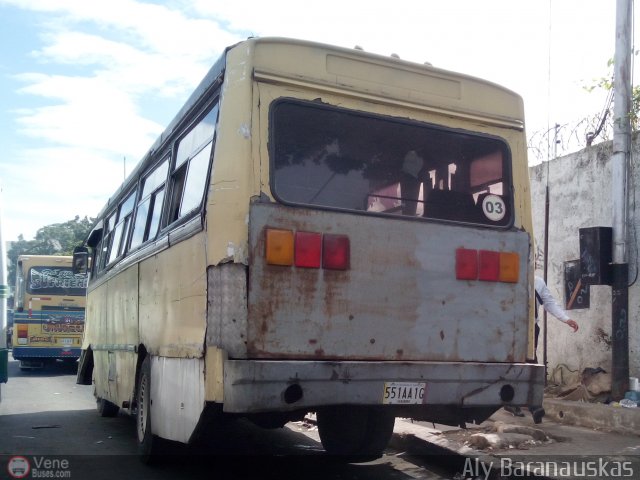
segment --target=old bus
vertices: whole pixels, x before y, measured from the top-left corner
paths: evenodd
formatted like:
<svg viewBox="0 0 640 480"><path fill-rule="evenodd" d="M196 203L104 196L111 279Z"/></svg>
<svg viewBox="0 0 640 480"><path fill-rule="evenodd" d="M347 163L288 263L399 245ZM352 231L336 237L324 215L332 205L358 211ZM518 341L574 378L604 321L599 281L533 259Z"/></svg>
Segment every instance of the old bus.
<svg viewBox="0 0 640 480"><path fill-rule="evenodd" d="M253 38L228 48L101 213L83 248L77 252L78 266L91 255L86 328L77 381L94 385L100 411L109 416L123 409L137 416L137 438L144 457L152 456L160 438L188 443L215 427L221 416L245 416L264 426L277 426L315 411L323 447L332 454L377 456L385 449L397 416L454 424L484 420L503 404L525 405L542 401L543 367L526 362L532 358L532 240L523 104L519 96L492 83L428 66L360 51L280 38Z"/></svg>
<svg viewBox="0 0 640 480"><path fill-rule="evenodd" d="M84 325L87 278L86 274L72 272L72 256L32 255L20 255L17 260L16 277L16 286L14 296L14 323L12 341L14 359L19 360L21 369L41 367L46 363L61 359L71 363L79 359Z"/></svg>

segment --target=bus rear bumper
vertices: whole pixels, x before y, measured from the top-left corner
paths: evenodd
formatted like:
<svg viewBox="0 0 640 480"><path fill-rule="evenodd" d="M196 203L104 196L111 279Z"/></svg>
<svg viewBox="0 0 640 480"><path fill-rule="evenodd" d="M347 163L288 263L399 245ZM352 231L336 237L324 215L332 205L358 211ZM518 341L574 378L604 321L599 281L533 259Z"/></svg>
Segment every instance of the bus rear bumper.
<svg viewBox="0 0 640 480"><path fill-rule="evenodd" d="M272 411L289 411L334 405L349 404L386 406L385 393L392 386L414 386L413 391L424 385L424 394L421 400L400 398L388 405L416 410L426 406L447 406L467 408L482 407L499 407L506 404L517 405L541 405L544 385L544 366L536 364L520 363L392 362L366 362L227 360L224 366L224 412L245 413Z"/></svg>
<svg viewBox="0 0 640 480"><path fill-rule="evenodd" d="M24 347L14 346L12 350L12 355L15 360L18 360L34 358L50 358L55 359L76 358L80 358L81 348L53 347Z"/></svg>

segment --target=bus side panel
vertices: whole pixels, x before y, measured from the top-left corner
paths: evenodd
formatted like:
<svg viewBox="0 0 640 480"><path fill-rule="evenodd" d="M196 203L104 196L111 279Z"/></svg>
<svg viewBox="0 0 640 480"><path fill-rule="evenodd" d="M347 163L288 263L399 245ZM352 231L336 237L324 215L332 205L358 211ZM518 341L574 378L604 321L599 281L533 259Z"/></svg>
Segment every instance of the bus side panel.
<svg viewBox="0 0 640 480"><path fill-rule="evenodd" d="M84 343L85 348L90 345L93 351L94 363L94 380L97 397L106 399L119 406L126 401L130 401L135 382L135 368L136 364L135 349L138 343L137 312L138 268L135 264L90 292L88 301L90 318L87 327Z"/></svg>
<svg viewBox="0 0 640 480"><path fill-rule="evenodd" d="M248 358L338 360L363 360L497 362L526 362L529 294L528 270L530 249L529 234L521 231L500 231L443 224L286 207L272 204L252 204L250 221L251 267L249 278ZM269 228L297 231L347 235L350 241L350 266L346 271L266 264L264 233ZM519 273L516 283L456 279L456 250L460 248L517 254Z"/></svg>
<svg viewBox="0 0 640 480"><path fill-rule="evenodd" d="M107 322L107 312L108 284L105 282L95 288L88 291L85 330L82 349L85 350L91 348L93 352L94 363L93 374L93 379L95 387L95 395L100 398L109 398L108 372L108 361L107 350L103 347L106 336Z"/></svg>
<svg viewBox="0 0 640 480"><path fill-rule="evenodd" d="M139 321L140 341L150 354L171 357L201 358L204 353L206 326L207 277L206 266L205 233L200 233L190 238L180 242L140 263Z"/></svg>
<svg viewBox="0 0 640 480"><path fill-rule="evenodd" d="M138 286L138 265L134 265L108 281L107 309L109 321L106 327L106 334L107 344L111 347L108 357L108 376L110 392L110 396L116 404L121 405L125 401L129 401L134 388L136 360L133 349L138 343L138 302L137 298Z"/></svg>

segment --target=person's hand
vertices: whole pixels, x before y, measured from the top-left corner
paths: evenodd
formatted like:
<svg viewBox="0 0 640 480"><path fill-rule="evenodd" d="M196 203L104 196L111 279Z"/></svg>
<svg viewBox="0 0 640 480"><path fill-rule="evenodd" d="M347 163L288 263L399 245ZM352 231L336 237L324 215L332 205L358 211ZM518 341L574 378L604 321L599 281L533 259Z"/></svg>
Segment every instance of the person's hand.
<svg viewBox="0 0 640 480"><path fill-rule="evenodd" d="M570 319L565 322L565 323L570 326L573 330L575 332L577 332L578 328L579 328L577 322L571 319Z"/></svg>

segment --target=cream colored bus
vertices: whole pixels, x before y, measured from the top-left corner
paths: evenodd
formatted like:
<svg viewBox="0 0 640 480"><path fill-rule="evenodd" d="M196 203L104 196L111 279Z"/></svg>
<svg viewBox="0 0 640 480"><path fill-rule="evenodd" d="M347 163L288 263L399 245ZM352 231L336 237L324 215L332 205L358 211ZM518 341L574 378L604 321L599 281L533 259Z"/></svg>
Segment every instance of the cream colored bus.
<svg viewBox="0 0 640 480"><path fill-rule="evenodd" d="M145 459L154 454L161 438L189 443L215 428L222 416L244 416L263 426L277 427L316 411L321 442L328 453L373 457L381 455L391 435L396 415L454 425L484 420L502 406L541 403L544 367L526 362L532 357L532 227L522 98L492 83L428 66L361 51L281 38L256 38L228 47L171 123L103 209L83 251L75 255L79 266L89 252L92 262L79 383L93 384L101 413L110 416L122 409L137 416L138 441Z"/></svg>

